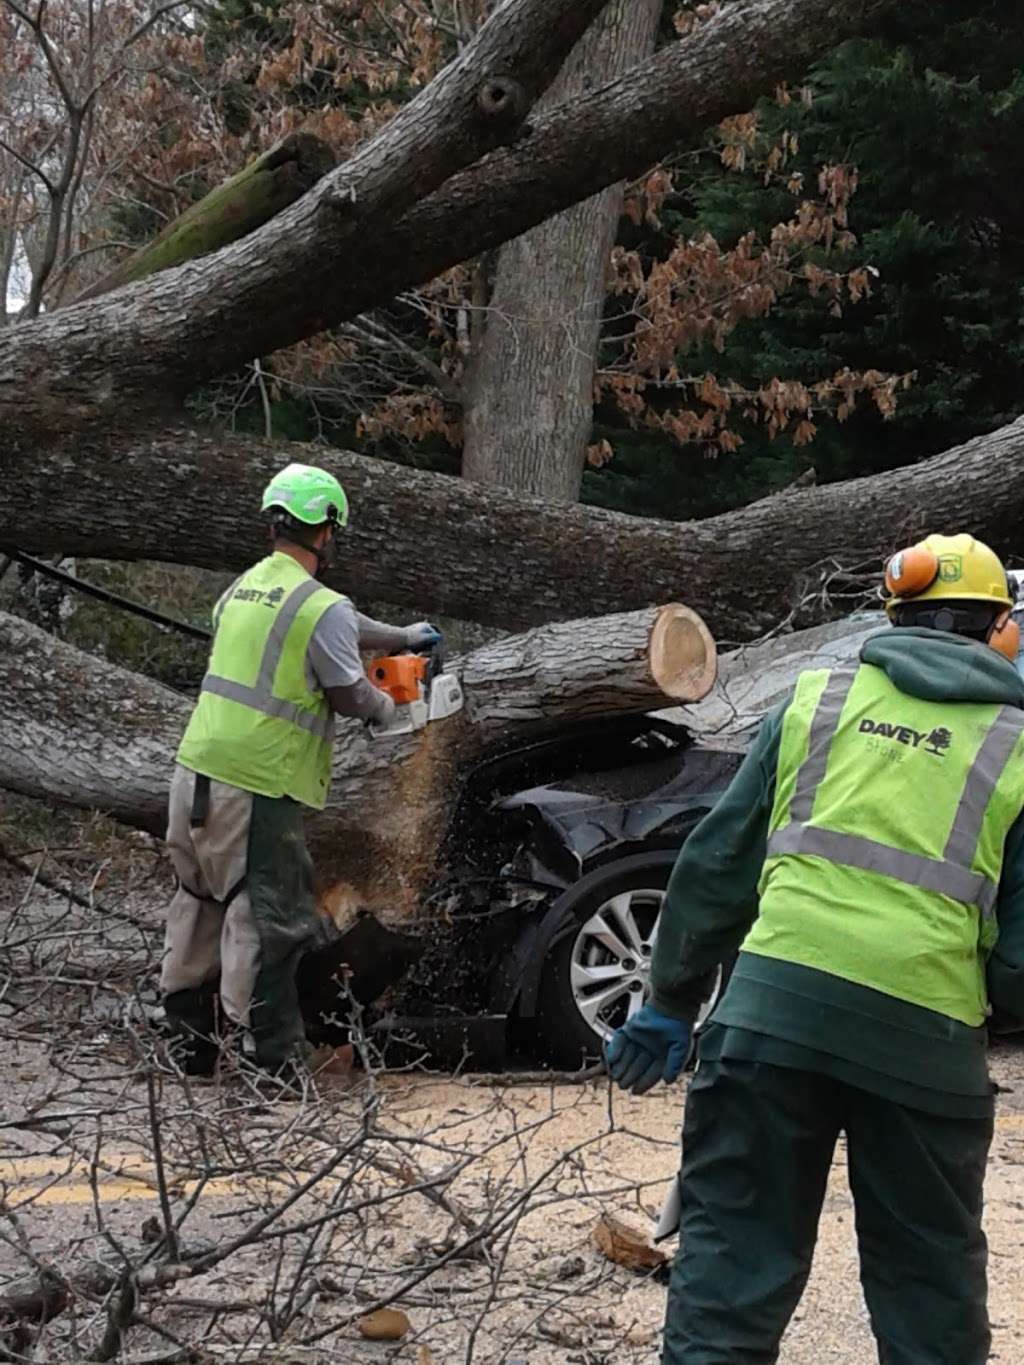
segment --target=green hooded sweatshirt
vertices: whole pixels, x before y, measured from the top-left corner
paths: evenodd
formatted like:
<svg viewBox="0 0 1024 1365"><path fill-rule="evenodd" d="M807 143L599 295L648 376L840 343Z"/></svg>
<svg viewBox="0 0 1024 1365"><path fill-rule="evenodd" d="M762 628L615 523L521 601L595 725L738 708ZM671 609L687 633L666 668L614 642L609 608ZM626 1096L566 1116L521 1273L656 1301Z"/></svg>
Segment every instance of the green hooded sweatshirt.
<svg viewBox="0 0 1024 1365"><path fill-rule="evenodd" d="M992 1089L986 1065L987 1032L810 967L741 952L725 993L701 1036L702 1059L734 1058L820 1072L908 1106L954 1117L984 1117L992 1111ZM768 714L748 755L726 793L684 844L670 880L652 965L652 1005L669 1016L692 1020L708 987L709 973L734 956L757 915L756 889L765 855L786 702ZM1024 681L1006 659L987 646L958 636L917 628L894 628L870 637L862 646L861 661L884 669L891 682L904 693L931 701L1000 703L1024 707ZM987 966L993 1028L1004 1031L1024 1029L1024 815L1008 833L997 905L999 939Z"/></svg>

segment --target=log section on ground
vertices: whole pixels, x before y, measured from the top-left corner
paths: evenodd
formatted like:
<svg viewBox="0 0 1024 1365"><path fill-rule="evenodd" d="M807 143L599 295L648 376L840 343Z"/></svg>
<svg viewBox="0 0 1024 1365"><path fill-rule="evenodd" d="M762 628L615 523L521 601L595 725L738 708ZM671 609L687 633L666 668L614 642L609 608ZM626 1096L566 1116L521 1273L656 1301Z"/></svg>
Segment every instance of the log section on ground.
<svg viewBox="0 0 1024 1365"><path fill-rule="evenodd" d="M308 823L324 908L341 923L361 904L391 919L410 916L431 879L463 768L501 742L596 716L655 709L669 700L698 701L713 686L716 670L715 645L702 620L686 607L672 604L637 612L556 624L479 649L449 665L461 678L467 704L460 714L412 736L373 740L357 721L339 722L330 805ZM25 794L104 810L120 820L162 833L174 754L192 706L188 699L143 677L86 654L5 613L0 614L0 785Z"/></svg>
<svg viewBox="0 0 1024 1365"><path fill-rule="evenodd" d="M883 474L784 493L700 522L674 523L544 500L318 446L266 443L256 438L164 429L117 444L101 433L81 434L34 451L4 451L5 482L19 496L0 501L0 541L38 552L127 560L152 559L240 571L264 552L265 530L253 512L271 475L290 459L320 463L341 478L353 509L331 585L363 599L407 605L419 614L437 612L518 630L549 621L635 609L681 597L704 617L717 640L754 640L779 623L805 591L819 588L831 565L880 567L892 550L934 530L970 531L1006 552L1024 553L1024 424L1024 419L912 466ZM111 509L110 470L125 487L146 489L146 504Z"/></svg>

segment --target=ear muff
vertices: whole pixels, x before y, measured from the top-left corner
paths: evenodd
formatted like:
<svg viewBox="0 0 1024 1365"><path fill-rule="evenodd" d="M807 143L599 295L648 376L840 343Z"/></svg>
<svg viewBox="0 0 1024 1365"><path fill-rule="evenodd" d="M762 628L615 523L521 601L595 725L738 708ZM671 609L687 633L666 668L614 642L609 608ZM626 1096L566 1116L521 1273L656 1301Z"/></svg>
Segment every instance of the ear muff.
<svg viewBox="0 0 1024 1365"><path fill-rule="evenodd" d="M892 556L886 565L885 576L885 586L891 595L903 598L912 598L926 591L936 580L939 570L939 560L934 551L923 545L918 545L903 550Z"/></svg>
<svg viewBox="0 0 1024 1365"><path fill-rule="evenodd" d="M1012 617L1009 609L1000 614L992 626L987 637L988 644L1015 664L1020 649L1021 641L1021 627Z"/></svg>

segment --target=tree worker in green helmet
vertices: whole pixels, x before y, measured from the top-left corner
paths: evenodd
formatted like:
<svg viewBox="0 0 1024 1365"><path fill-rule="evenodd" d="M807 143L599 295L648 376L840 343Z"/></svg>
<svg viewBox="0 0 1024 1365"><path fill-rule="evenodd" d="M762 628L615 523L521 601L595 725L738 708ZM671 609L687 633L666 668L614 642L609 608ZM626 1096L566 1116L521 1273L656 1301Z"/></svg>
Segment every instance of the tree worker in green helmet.
<svg viewBox="0 0 1024 1365"><path fill-rule="evenodd" d="M338 480L322 469L293 463L275 477L263 493L262 510L273 545L272 552L230 585L213 611L214 637L206 677L179 749L170 793L168 843L179 884L168 912L161 983L168 1020L185 1071L211 1075L219 1051L215 998L262 1070L281 1075L302 1060L306 1047L295 981L298 959L319 930L312 892L312 867L303 834L303 810L324 807L330 780L335 714L387 724L394 712L394 701L365 677L359 650L386 652L426 649L441 637L428 622L397 628L361 616L347 599L317 581L335 559L337 537L349 520L346 496Z"/></svg>
<svg viewBox="0 0 1024 1365"><path fill-rule="evenodd" d="M983 1365L991 1351L982 1206L995 1103L986 1065L987 1029L1024 1029L1024 682L1014 666L1020 641L1009 578L994 552L968 535L934 535L892 557L886 569L887 609L893 628L867 638L856 667L804 672L789 699L768 715L731 786L686 842L671 877L653 951L651 999L610 1039L606 1055L613 1080L636 1095L679 1076L689 1051L695 1017L718 968L740 952L723 996L702 1031L685 1107L682 1168L662 1215L661 1233L680 1228L665 1321L662 1365L769 1365L805 1286L837 1138L843 1132L856 1219L862 1285L882 1365Z"/></svg>

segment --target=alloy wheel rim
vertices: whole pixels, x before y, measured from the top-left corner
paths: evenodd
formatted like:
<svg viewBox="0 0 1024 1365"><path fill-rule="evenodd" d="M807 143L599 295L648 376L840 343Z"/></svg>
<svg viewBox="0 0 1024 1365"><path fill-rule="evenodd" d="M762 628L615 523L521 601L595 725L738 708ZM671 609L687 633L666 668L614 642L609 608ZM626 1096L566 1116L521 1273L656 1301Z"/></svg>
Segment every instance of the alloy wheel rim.
<svg viewBox="0 0 1024 1365"><path fill-rule="evenodd" d="M640 1010L650 997L650 966L665 897L664 889L640 888L616 894L602 903L578 929L570 954L570 988L575 1006L597 1040L604 1041L619 1027ZM698 1028L713 1007L720 981L720 971L712 995L703 1007L697 1022Z"/></svg>

